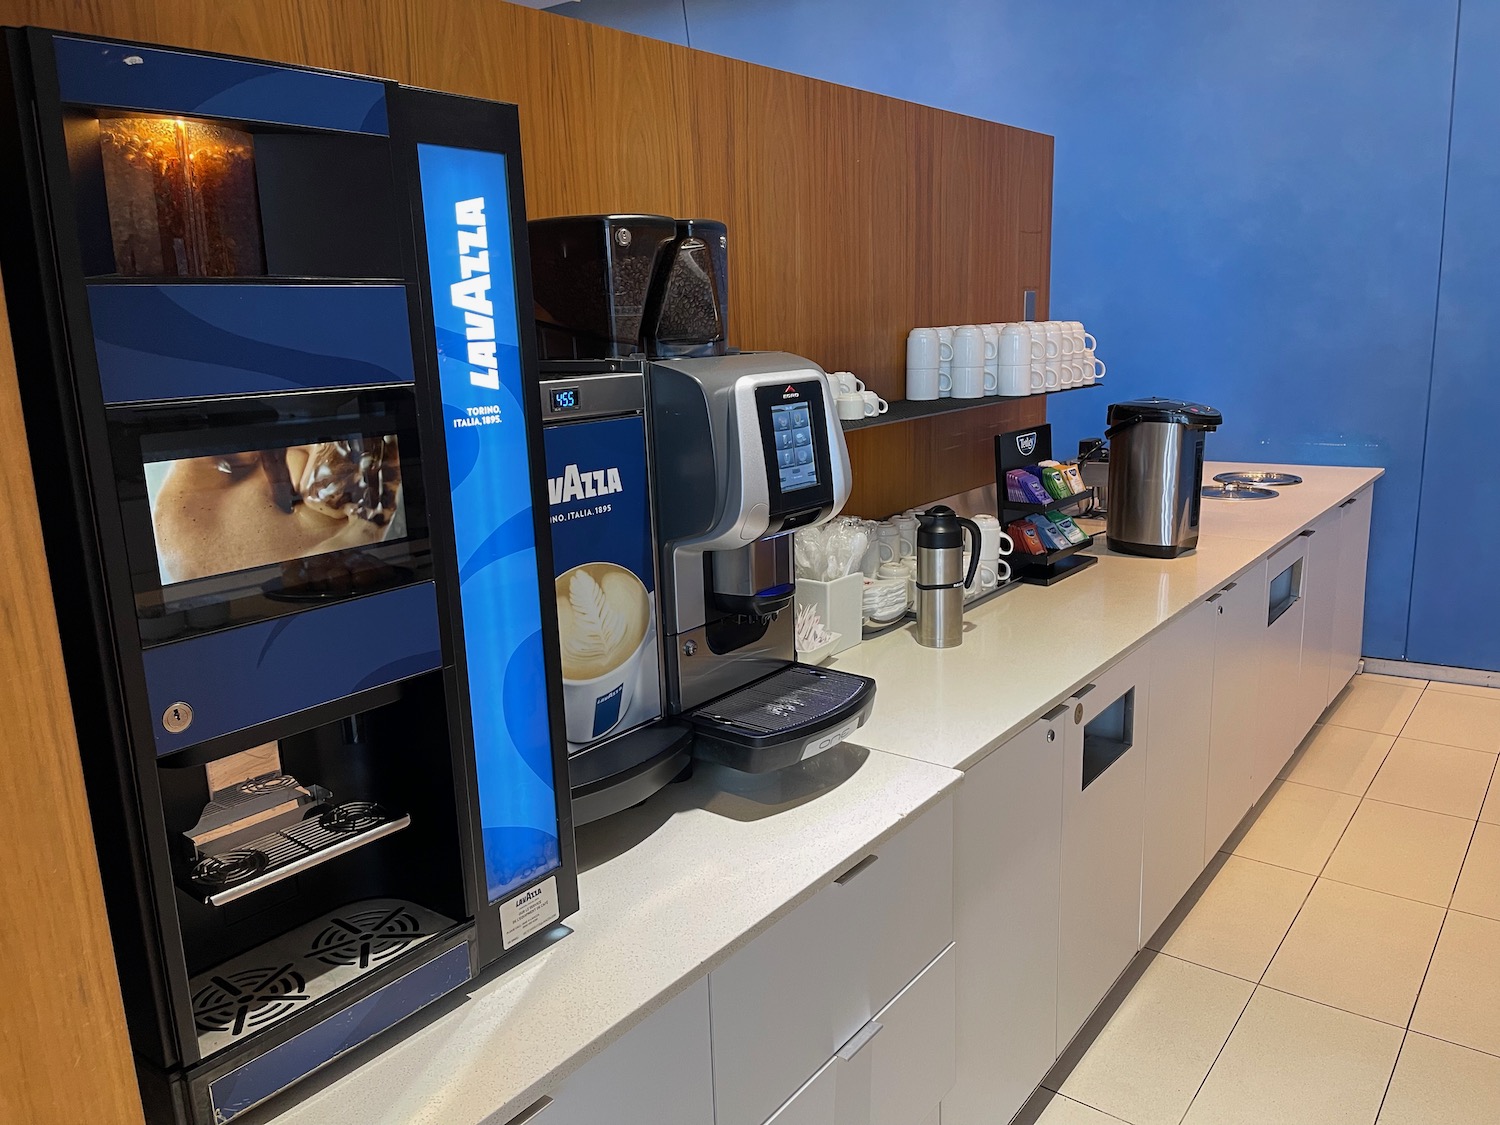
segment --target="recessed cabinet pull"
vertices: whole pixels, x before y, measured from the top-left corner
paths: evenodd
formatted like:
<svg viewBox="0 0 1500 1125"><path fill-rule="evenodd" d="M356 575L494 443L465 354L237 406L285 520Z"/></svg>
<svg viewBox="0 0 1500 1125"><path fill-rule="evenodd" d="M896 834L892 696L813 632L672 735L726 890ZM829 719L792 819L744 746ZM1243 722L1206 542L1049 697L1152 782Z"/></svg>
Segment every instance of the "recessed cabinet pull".
<svg viewBox="0 0 1500 1125"><path fill-rule="evenodd" d="M879 857L877 854L872 853L861 860L841 875L835 878L834 883L841 886L846 885L856 877L874 864Z"/></svg>
<svg viewBox="0 0 1500 1125"><path fill-rule="evenodd" d="M1351 497L1339 505L1341 509L1346 508L1358 502L1359 497L1355 496L1356 497Z"/></svg>
<svg viewBox="0 0 1500 1125"><path fill-rule="evenodd" d="M1316 529L1305 529L1299 533L1300 537L1307 538L1314 536L1316 533Z"/></svg>
<svg viewBox="0 0 1500 1125"><path fill-rule="evenodd" d="M1066 715L1069 709L1068 705L1066 703L1058 705L1043 716L1043 720L1047 722L1053 722Z"/></svg>
<svg viewBox="0 0 1500 1125"><path fill-rule="evenodd" d="M1229 582L1220 592L1221 594L1230 592L1237 587L1238 583L1236 582Z"/></svg>
<svg viewBox="0 0 1500 1125"><path fill-rule="evenodd" d="M508 1125L521 1125L536 1120L541 1113L553 1104L553 1099L549 1096L544 1095L509 1121Z"/></svg>
<svg viewBox="0 0 1500 1125"><path fill-rule="evenodd" d="M1097 685L1093 683L1085 685L1076 691L1072 697L1076 700L1080 700L1095 689Z"/></svg>
<svg viewBox="0 0 1500 1125"><path fill-rule="evenodd" d="M844 1061L852 1061L876 1036L882 1030L884 1025L874 1020L870 1020L845 1043L837 1052L838 1057Z"/></svg>
<svg viewBox="0 0 1500 1125"><path fill-rule="evenodd" d="M1207 600L1210 603L1216 603L1223 595L1223 591L1210 596Z"/></svg>

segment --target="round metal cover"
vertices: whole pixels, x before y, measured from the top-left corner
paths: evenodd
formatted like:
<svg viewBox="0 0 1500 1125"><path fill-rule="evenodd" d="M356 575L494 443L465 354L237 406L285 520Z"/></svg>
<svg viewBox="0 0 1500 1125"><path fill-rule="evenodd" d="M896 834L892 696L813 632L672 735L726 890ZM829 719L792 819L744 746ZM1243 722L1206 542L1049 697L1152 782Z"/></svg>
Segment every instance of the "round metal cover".
<svg viewBox="0 0 1500 1125"><path fill-rule="evenodd" d="M1234 483L1226 483L1219 485L1204 486L1201 491L1203 497L1211 499L1238 500L1260 500L1278 497L1278 493L1270 489L1253 487Z"/></svg>
<svg viewBox="0 0 1500 1125"><path fill-rule="evenodd" d="M1212 478L1217 482L1244 485L1270 487L1279 487L1295 485L1303 482L1303 478L1295 474L1271 471L1232 471L1217 474Z"/></svg>

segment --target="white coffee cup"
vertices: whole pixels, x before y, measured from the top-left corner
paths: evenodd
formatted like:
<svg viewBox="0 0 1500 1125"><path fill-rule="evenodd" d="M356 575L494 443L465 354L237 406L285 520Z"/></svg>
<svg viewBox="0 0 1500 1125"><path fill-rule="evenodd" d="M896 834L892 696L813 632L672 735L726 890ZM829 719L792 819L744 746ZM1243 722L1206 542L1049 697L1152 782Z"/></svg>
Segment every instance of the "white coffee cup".
<svg viewBox="0 0 1500 1125"><path fill-rule="evenodd" d="M1064 329L1071 334L1074 340L1074 353L1080 353L1086 350L1094 350L1097 346L1097 342L1094 336L1086 331L1082 323L1077 321L1063 322Z"/></svg>
<svg viewBox="0 0 1500 1125"><path fill-rule="evenodd" d="M942 346L938 330L934 328L914 328L909 332L907 340L907 369L937 369L940 363Z"/></svg>
<svg viewBox="0 0 1500 1125"><path fill-rule="evenodd" d="M890 522L898 528L900 548L900 558L914 557L916 549L916 534L918 526L918 521L914 515L902 515L890 517Z"/></svg>
<svg viewBox="0 0 1500 1125"><path fill-rule="evenodd" d="M880 397L877 392L870 390L864 390L859 394L864 404L864 413L867 417L885 413L889 410L889 403Z"/></svg>
<svg viewBox="0 0 1500 1125"><path fill-rule="evenodd" d="M899 559L885 563L881 563L876 576L882 579L901 578L911 579L915 574L915 560Z"/></svg>
<svg viewBox="0 0 1500 1125"><path fill-rule="evenodd" d="M992 395L998 394L998 350L999 330L995 324L985 324L979 326L984 337L985 345L986 395Z"/></svg>
<svg viewBox="0 0 1500 1125"><path fill-rule="evenodd" d="M1030 394L1030 363L1015 365L1000 365L997 371L997 393L1002 396L1018 397Z"/></svg>
<svg viewBox="0 0 1500 1125"><path fill-rule="evenodd" d="M1044 327L1047 343L1049 358L1054 357L1065 359L1071 357L1074 349L1074 342L1070 333L1066 332L1060 322L1047 321Z"/></svg>
<svg viewBox="0 0 1500 1125"><path fill-rule="evenodd" d="M981 328L974 325L962 325L954 331L952 369L977 367L982 369L985 365L987 344Z"/></svg>
<svg viewBox="0 0 1500 1125"><path fill-rule="evenodd" d="M974 516L974 521L980 529L980 556L983 561L993 561L998 559L1001 554L1010 554L1014 549L1014 541L1001 527L998 518L993 515L984 513Z"/></svg>
<svg viewBox="0 0 1500 1125"><path fill-rule="evenodd" d="M1083 360L1083 376L1085 385L1091 385L1095 382L1104 378L1107 370L1106 365L1094 355L1094 351L1090 348L1085 350Z"/></svg>
<svg viewBox="0 0 1500 1125"><path fill-rule="evenodd" d="M965 367L955 366L952 370L952 397L963 399L975 399L985 397L986 370L982 365Z"/></svg>
<svg viewBox="0 0 1500 1125"><path fill-rule="evenodd" d="M1028 364L1031 360L1044 358L1045 347L1043 342L1033 340L1031 331L1027 325L1020 323L1005 324L1001 330L997 346L997 361L1000 366Z"/></svg>
<svg viewBox="0 0 1500 1125"><path fill-rule="evenodd" d="M650 596L634 572L609 562L591 562L572 568L556 579L562 656L565 727L569 742L589 743L602 737L624 720L633 702L643 654L652 638ZM592 645L575 656L569 642L574 624L571 608L575 597L574 583L580 580L580 571L592 585L592 598L580 593L579 599L606 598L615 613L615 620L626 624L613 651L599 654Z"/></svg>
<svg viewBox="0 0 1500 1125"><path fill-rule="evenodd" d="M872 540L861 562L861 568L865 576L869 578L875 577L880 567L885 564L895 560L895 549L890 542L882 541L877 538Z"/></svg>
<svg viewBox="0 0 1500 1125"><path fill-rule="evenodd" d="M916 368L908 367L906 374L906 396L908 400L924 401L937 400L940 396L940 392L942 376L938 367L934 366L930 368Z"/></svg>
<svg viewBox="0 0 1500 1125"><path fill-rule="evenodd" d="M832 373L831 378L837 384L839 394L857 395L865 391L865 384L850 372L841 371Z"/></svg>
<svg viewBox="0 0 1500 1125"><path fill-rule="evenodd" d="M865 399L860 394L840 394L837 399L837 409L838 417L843 420L856 420L863 419L866 415Z"/></svg>
<svg viewBox="0 0 1500 1125"><path fill-rule="evenodd" d="M996 571L997 585L1009 581L1012 574L1012 569L1009 563L1003 559L997 559L994 564Z"/></svg>
<svg viewBox="0 0 1500 1125"><path fill-rule="evenodd" d="M1050 358L1045 361L1043 370L1045 391L1050 392L1062 389L1062 373L1061 360L1057 358Z"/></svg>

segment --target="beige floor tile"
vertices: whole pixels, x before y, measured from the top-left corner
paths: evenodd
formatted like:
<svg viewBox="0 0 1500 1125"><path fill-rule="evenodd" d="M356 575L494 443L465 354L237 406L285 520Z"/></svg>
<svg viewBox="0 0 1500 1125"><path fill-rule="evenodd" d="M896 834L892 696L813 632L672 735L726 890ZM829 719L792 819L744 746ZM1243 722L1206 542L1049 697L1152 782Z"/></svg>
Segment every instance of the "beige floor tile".
<svg viewBox="0 0 1500 1125"><path fill-rule="evenodd" d="M1443 909L1323 879L1317 882L1261 982L1276 989L1404 1028L1409 1019L1443 921Z"/></svg>
<svg viewBox="0 0 1500 1125"><path fill-rule="evenodd" d="M1425 691L1402 731L1404 737L1493 753L1500 752L1500 697L1488 698L1442 691Z"/></svg>
<svg viewBox="0 0 1500 1125"><path fill-rule="evenodd" d="M1500 1058L1415 1033L1407 1035L1377 1125L1493 1125L1500 1120Z"/></svg>
<svg viewBox="0 0 1500 1125"><path fill-rule="evenodd" d="M1474 823L1432 812L1364 799L1322 872L1324 878L1444 907L1448 905L1461 868Z"/></svg>
<svg viewBox="0 0 1500 1125"><path fill-rule="evenodd" d="M1495 824L1500 824L1500 786L1496 785L1492 776L1491 785L1479 817L1480 821Z"/></svg>
<svg viewBox="0 0 1500 1125"><path fill-rule="evenodd" d="M1500 921L1500 826L1481 822L1477 827L1469 848L1451 905L1453 909Z"/></svg>
<svg viewBox="0 0 1500 1125"><path fill-rule="evenodd" d="M1059 1089L1061 1094L1137 1125L1178 1125L1256 987L1252 983L1164 955L1156 955Z"/></svg>
<svg viewBox="0 0 1500 1125"><path fill-rule="evenodd" d="M1396 741L1365 795L1374 799L1473 820L1479 816L1497 757L1487 752L1426 742L1403 737Z"/></svg>
<svg viewBox="0 0 1500 1125"><path fill-rule="evenodd" d="M1182 1125L1369 1125L1375 1118L1402 1041L1402 1029L1262 987L1258 988L1185 1118Z"/></svg>
<svg viewBox="0 0 1500 1125"><path fill-rule="evenodd" d="M1302 784L1362 796L1377 773L1395 741L1394 737L1348 727L1321 725L1315 728L1282 770L1280 777Z"/></svg>
<svg viewBox="0 0 1500 1125"><path fill-rule="evenodd" d="M1483 698L1500 699L1500 687L1449 683L1437 681L1431 681L1428 685L1429 690L1473 696Z"/></svg>
<svg viewBox="0 0 1500 1125"><path fill-rule="evenodd" d="M1335 701L1328 711L1325 721L1332 725L1345 726L1394 736L1399 734L1423 694L1423 687L1364 676L1357 676Z"/></svg>
<svg viewBox="0 0 1500 1125"><path fill-rule="evenodd" d="M1175 957L1253 981L1259 981L1315 881L1312 875L1230 855L1196 902L1186 907L1175 927L1164 928L1165 937L1157 947Z"/></svg>
<svg viewBox="0 0 1500 1125"><path fill-rule="evenodd" d="M1234 854L1315 875L1320 872L1359 804L1357 797L1287 781L1277 781L1272 784L1262 809L1233 849Z"/></svg>
<svg viewBox="0 0 1500 1125"><path fill-rule="evenodd" d="M1416 1006L1410 1029L1494 1055L1500 1055L1500 922L1453 911L1449 911Z"/></svg>
<svg viewBox="0 0 1500 1125"><path fill-rule="evenodd" d="M1058 1094L1044 1094L1040 1096L1048 1099L1037 1117L1028 1117L1025 1111L1017 1118L1017 1123L1032 1121L1036 1125L1119 1125L1121 1120Z"/></svg>
<svg viewBox="0 0 1500 1125"><path fill-rule="evenodd" d="M1429 681L1423 679L1372 673L1363 673L1355 677L1354 682L1373 682L1390 684L1398 686L1406 686L1424 688L1429 685Z"/></svg>

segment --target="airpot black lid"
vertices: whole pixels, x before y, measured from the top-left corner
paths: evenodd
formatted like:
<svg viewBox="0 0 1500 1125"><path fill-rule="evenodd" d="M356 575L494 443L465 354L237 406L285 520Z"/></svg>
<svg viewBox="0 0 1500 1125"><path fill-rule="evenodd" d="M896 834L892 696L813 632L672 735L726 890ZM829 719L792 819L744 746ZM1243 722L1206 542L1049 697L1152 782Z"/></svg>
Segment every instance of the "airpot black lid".
<svg viewBox="0 0 1500 1125"><path fill-rule="evenodd" d="M1108 407L1107 423L1111 428L1141 422L1174 423L1214 430L1224 422L1220 410L1201 404L1177 400L1152 397L1112 404Z"/></svg>
<svg viewBox="0 0 1500 1125"><path fill-rule="evenodd" d="M938 505L917 514L919 525L917 533L917 547L930 549L963 548L963 523L951 507Z"/></svg>

